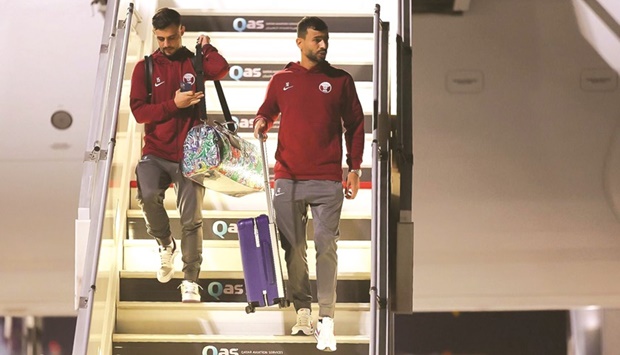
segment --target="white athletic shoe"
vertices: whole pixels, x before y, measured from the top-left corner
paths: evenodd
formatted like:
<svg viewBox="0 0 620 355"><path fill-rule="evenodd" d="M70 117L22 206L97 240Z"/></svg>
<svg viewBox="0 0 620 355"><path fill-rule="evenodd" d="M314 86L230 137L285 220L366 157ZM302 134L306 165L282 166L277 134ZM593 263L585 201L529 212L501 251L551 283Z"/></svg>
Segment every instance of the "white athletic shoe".
<svg viewBox="0 0 620 355"><path fill-rule="evenodd" d="M317 324L315 335L317 342L317 349L323 351L337 351L336 343L336 339L334 335L334 322L332 318L328 317L323 317Z"/></svg>
<svg viewBox="0 0 620 355"><path fill-rule="evenodd" d="M196 283L192 281L188 280L183 280L179 288L181 289L182 303L197 303L201 301L200 289L202 289L202 287Z"/></svg>
<svg viewBox="0 0 620 355"><path fill-rule="evenodd" d="M161 264L160 268L157 272L157 277L158 281L162 283L166 283L170 281L174 274L174 259L178 254L178 250L175 243L174 238L172 244L166 247L159 246L159 252Z"/></svg>
<svg viewBox="0 0 620 355"><path fill-rule="evenodd" d="M312 335L314 331L312 323L311 310L307 308L300 308L297 312L297 317L296 324L292 328L291 335Z"/></svg>

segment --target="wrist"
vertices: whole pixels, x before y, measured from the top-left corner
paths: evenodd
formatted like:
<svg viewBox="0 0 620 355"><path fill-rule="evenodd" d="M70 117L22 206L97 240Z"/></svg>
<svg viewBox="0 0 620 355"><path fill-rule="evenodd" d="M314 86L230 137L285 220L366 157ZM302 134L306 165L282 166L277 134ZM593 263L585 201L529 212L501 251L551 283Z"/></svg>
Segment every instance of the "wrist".
<svg viewBox="0 0 620 355"><path fill-rule="evenodd" d="M361 178L362 174L362 170L360 169L351 169L350 168L349 173L353 173L357 175L357 176Z"/></svg>

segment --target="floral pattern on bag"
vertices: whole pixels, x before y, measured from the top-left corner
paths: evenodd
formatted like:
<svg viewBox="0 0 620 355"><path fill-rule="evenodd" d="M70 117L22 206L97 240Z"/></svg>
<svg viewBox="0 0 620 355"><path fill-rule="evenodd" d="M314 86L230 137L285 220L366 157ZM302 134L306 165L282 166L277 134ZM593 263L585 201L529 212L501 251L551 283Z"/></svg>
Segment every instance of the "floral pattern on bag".
<svg viewBox="0 0 620 355"><path fill-rule="evenodd" d="M256 191L264 190L263 168L258 149L255 145L242 139L222 126L214 127L206 124L202 124L191 128L184 142L184 154L182 164L182 173L189 178L200 175L209 176L214 173L218 173L244 186Z"/></svg>

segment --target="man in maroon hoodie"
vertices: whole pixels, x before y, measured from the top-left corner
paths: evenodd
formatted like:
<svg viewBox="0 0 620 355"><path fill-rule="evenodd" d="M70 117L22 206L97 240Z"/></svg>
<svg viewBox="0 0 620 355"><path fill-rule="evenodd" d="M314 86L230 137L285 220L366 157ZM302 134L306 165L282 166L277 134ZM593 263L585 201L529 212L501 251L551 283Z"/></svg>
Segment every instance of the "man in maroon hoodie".
<svg viewBox="0 0 620 355"><path fill-rule="evenodd" d="M347 72L333 67L325 60L328 46L328 28L324 21L316 17L305 17L298 23L296 43L301 53L301 62L290 62L285 68L274 75L269 83L265 99L254 121L254 133L257 138L272 127L280 115L280 124L276 154L274 204L277 225L283 237L281 240L288 269L288 291L297 313L297 321L291 333L310 335L314 332L311 315L311 304L312 300L306 254L306 228L309 206L312 212L316 252L317 294L319 309L319 321L315 332L318 350L336 351L333 317L336 299L337 257L337 242L339 235L339 221L344 197L352 200L358 193L364 140L363 111L359 101L353 79ZM346 143L348 172L344 192L342 183L343 134Z"/></svg>
<svg viewBox="0 0 620 355"><path fill-rule="evenodd" d="M156 278L163 283L170 281L174 273L174 259L178 252L176 242L171 234L169 220L163 202L165 192L170 184L174 184L182 228L181 243L184 278L180 286L183 302L200 302L200 287L197 283L202 259L202 204L204 196L204 186L181 175L181 164L183 152L183 143L188 132L194 126L200 124L198 105L204 93L196 91L196 74L192 61L195 54L181 44L185 30L178 12L168 8L160 8L152 18L153 31L159 47L152 55L153 67L151 85L152 97L149 98L145 79L145 61L140 61L134 69L131 82L130 107L137 122L145 124L142 157L136 168L138 187L137 197L144 214L148 234L158 240L161 265ZM225 76L229 68L228 63L211 44L209 36L201 35L197 40L202 46L204 79L218 80Z"/></svg>

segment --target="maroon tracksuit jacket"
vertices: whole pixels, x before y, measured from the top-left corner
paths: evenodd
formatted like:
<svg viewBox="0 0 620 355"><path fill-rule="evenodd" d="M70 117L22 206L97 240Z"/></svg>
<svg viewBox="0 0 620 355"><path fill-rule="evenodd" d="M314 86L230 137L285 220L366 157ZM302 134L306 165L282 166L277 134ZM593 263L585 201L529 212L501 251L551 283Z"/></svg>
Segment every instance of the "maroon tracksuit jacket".
<svg viewBox="0 0 620 355"><path fill-rule="evenodd" d="M269 129L281 113L275 169L275 179L281 178L297 180L325 180L342 181L342 143L343 129L347 152L347 164L350 169L360 169L364 145L364 120L362 107L359 101L353 79L346 71L333 67L326 61L308 70L297 63L291 62L282 70L276 73L270 80L264 102L257 112L257 116L265 119Z"/></svg>
<svg viewBox="0 0 620 355"><path fill-rule="evenodd" d="M192 61L194 54L184 46L168 57L158 50L153 54L152 101L147 103L147 94L144 59L138 62L134 69L131 82L130 105L132 112L138 123L145 123L144 145L142 149L142 155L152 154L164 159L176 162L181 162L183 154L183 144L188 131L194 126L200 123L197 105L182 109L177 108L174 102L175 93L179 88L182 81L192 84L193 90L197 89L195 83L196 75ZM227 74L229 67L227 62L212 45L208 44L202 47L203 57L203 64L205 80L219 80Z"/></svg>

